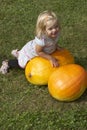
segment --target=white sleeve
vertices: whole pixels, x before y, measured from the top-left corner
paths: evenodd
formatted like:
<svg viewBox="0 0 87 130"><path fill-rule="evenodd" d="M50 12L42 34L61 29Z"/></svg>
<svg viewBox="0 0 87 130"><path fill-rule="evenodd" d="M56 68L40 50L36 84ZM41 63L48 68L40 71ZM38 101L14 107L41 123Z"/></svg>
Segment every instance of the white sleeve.
<svg viewBox="0 0 87 130"><path fill-rule="evenodd" d="M45 45L44 39L40 39L36 37L35 36L35 41L38 45L42 46L46 46Z"/></svg>

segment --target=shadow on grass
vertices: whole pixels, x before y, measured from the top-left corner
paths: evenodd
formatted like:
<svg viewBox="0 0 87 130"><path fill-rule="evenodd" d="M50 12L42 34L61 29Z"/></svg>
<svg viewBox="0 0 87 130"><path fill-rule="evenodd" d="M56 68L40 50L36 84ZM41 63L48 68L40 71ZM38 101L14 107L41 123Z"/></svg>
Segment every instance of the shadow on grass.
<svg viewBox="0 0 87 130"><path fill-rule="evenodd" d="M75 101L76 102L86 102L87 100L87 88L83 94L82 94L80 98Z"/></svg>
<svg viewBox="0 0 87 130"><path fill-rule="evenodd" d="M87 71L87 57L82 58L82 57L77 58L79 57L75 57L75 61L77 65L78 64L85 68Z"/></svg>

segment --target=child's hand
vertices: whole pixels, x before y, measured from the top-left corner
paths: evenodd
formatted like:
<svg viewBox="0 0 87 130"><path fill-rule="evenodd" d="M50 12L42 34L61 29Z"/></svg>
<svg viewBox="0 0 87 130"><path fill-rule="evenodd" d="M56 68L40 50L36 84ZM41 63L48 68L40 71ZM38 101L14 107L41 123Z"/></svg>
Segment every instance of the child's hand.
<svg viewBox="0 0 87 130"><path fill-rule="evenodd" d="M57 50L60 51L64 49L64 48L57 46Z"/></svg>
<svg viewBox="0 0 87 130"><path fill-rule="evenodd" d="M58 60L56 58L52 57L50 61L52 65L52 67L58 67L59 65Z"/></svg>

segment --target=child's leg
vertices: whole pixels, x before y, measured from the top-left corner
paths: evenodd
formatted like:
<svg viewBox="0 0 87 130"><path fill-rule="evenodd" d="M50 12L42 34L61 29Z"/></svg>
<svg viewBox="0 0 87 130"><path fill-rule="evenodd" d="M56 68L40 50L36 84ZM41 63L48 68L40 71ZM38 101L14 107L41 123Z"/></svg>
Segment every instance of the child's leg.
<svg viewBox="0 0 87 130"><path fill-rule="evenodd" d="M12 59L8 61L8 64L9 68L21 68L18 64L18 60L16 59Z"/></svg>
<svg viewBox="0 0 87 130"><path fill-rule="evenodd" d="M18 64L18 60L16 59L12 59L10 60L6 60L2 62L2 67L1 65L0 71L3 75L4 74L8 73L8 70L11 68L21 68Z"/></svg>

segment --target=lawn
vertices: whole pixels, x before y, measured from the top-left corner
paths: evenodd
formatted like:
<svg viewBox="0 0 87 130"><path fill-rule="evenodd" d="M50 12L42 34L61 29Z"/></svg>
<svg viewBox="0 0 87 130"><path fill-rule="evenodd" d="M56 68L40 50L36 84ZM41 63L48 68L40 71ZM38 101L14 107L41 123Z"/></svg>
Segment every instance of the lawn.
<svg viewBox="0 0 87 130"><path fill-rule="evenodd" d="M26 80L24 70L17 70L13 69L6 75L0 74L0 130L87 130L87 89L84 93L79 99L72 102L61 102L51 97L48 91L47 86L40 86L34 85L30 83ZM76 63L82 65L87 71L87 1L85 0L28 0L0 0L0 66L3 59L13 58L10 53L12 49L18 48L20 49L25 43L34 38L35 34L35 26L37 17L41 11L48 10L52 10L58 15L61 25L61 36L59 40L59 45L69 50L75 58Z"/></svg>

